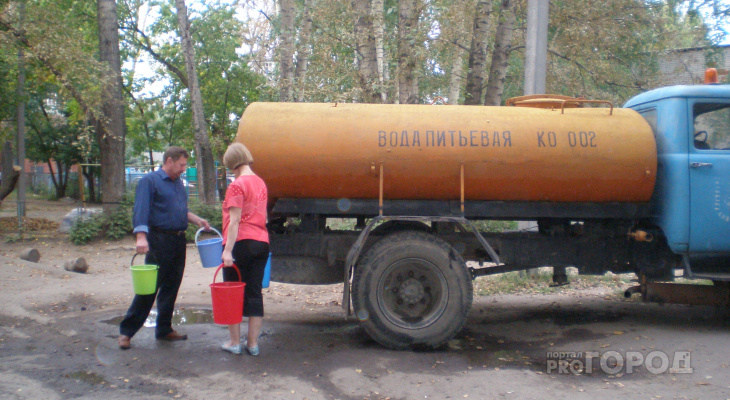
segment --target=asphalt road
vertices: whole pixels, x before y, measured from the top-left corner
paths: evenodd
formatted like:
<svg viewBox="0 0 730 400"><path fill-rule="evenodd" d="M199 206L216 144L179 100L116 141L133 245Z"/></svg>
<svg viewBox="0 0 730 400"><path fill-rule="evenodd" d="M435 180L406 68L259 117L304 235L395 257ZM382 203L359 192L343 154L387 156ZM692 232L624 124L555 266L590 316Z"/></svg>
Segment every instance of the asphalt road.
<svg viewBox="0 0 730 400"><path fill-rule="evenodd" d="M179 301L177 328L191 336L186 342L171 343L154 341L154 329L148 326L133 338L131 350L121 351L116 346L117 325L130 300L124 283L127 271L93 272L85 276L63 272L53 265L36 266L0 256L1 298L7 305L0 314L0 399L228 399L534 399L557 398L586 399L730 399L728 324L723 312L710 307L666 306L629 301L600 289L568 291L558 294L477 297L465 329L445 348L426 351L390 351L369 339L354 319L345 319L339 306L340 292L337 286L302 286L273 284L266 295L267 310L259 357L229 355L217 347L227 336L227 330L212 323L206 283L211 279L209 272L189 265ZM97 251L100 260L117 257L117 248Z"/></svg>

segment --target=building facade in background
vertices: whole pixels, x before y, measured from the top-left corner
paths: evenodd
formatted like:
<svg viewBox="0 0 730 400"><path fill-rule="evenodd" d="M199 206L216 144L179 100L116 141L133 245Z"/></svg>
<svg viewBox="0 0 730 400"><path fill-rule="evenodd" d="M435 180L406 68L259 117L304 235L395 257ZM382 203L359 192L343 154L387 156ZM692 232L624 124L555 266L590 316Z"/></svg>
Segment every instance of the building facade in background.
<svg viewBox="0 0 730 400"><path fill-rule="evenodd" d="M663 86L678 85L691 85L703 83L705 70L709 67L713 67L717 69L720 82L730 83L730 45L681 49L671 51L664 53L659 56L659 71Z"/></svg>

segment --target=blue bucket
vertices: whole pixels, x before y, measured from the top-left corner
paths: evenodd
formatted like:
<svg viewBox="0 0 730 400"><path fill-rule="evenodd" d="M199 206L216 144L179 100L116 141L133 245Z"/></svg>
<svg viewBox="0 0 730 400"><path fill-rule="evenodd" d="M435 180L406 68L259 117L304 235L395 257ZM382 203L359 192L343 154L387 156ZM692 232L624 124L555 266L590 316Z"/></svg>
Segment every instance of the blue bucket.
<svg viewBox="0 0 730 400"><path fill-rule="evenodd" d="M223 248L222 241L223 239L221 233L214 228L210 229L219 235L219 238L208 239L200 241L198 241L198 236L203 229L201 227L196 233L195 242L198 249L202 264L204 268L212 268L221 265Z"/></svg>
<svg viewBox="0 0 730 400"><path fill-rule="evenodd" d="M271 253L269 253L269 255L265 269L262 284L262 288L268 288L270 284L271 264Z"/></svg>

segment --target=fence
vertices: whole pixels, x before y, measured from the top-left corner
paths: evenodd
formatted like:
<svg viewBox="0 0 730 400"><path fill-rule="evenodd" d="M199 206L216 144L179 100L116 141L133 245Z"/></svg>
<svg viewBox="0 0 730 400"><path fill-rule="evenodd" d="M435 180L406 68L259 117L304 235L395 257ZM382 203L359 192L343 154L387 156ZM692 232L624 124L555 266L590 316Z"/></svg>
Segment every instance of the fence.
<svg viewBox="0 0 730 400"><path fill-rule="evenodd" d="M55 197L57 192L50 173L42 172L26 172L28 189L34 193L51 197ZM79 191L78 173L72 171L69 175L64 197L80 200ZM147 173L137 169L128 169L125 174L125 181L127 190L133 189L141 178ZM184 173L180 176L189 199L198 199L198 192L196 182L188 180L187 173ZM94 179L94 188L98 202L101 198L101 186L100 179L97 175ZM85 193L83 198L88 201L89 197L89 189L87 180L83 177L82 182ZM223 196L218 189L219 179L216 179L216 200L221 201Z"/></svg>

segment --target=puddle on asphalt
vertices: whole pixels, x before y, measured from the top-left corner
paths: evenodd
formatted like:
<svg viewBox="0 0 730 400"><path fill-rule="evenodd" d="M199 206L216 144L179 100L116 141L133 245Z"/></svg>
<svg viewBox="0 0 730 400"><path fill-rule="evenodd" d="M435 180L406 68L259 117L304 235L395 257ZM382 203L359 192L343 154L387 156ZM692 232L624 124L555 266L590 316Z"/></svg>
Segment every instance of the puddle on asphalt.
<svg viewBox="0 0 730 400"><path fill-rule="evenodd" d="M212 310L189 308L178 309L173 312L172 322L172 326L202 324L213 324L213 315ZM145 327L156 327L157 310L152 310L149 315L144 324ZM119 325L124 318L124 316L119 316L111 319L102 321L103 322L112 325Z"/></svg>
<svg viewBox="0 0 730 400"><path fill-rule="evenodd" d="M529 320L535 319L542 320L551 320L555 325L562 326L578 325L596 323L616 322L624 318L624 313L611 311L607 312L587 310L544 310L542 311L536 311L528 313L522 319Z"/></svg>

